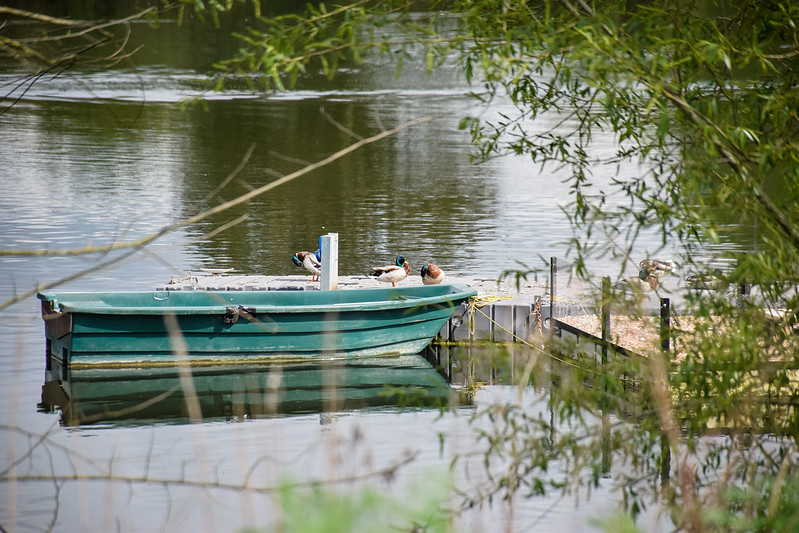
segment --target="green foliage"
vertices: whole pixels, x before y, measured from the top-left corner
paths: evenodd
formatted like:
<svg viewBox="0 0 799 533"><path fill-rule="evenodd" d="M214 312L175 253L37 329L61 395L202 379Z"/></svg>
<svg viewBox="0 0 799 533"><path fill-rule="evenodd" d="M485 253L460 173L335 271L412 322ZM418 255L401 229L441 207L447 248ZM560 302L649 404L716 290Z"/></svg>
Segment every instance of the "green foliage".
<svg viewBox="0 0 799 533"><path fill-rule="evenodd" d="M301 13L289 13L257 17L257 23L246 32L234 34L243 43L237 56L220 62L216 65L228 77L243 78L248 81L253 89L270 90L284 90L295 86L299 78L307 73L320 71L331 79L342 66L361 64L364 54L376 51L394 60L396 74L401 73L405 61L418 57L430 72L445 61L454 41L461 39L441 36L443 24L439 16L432 16L423 21L412 16L413 2L390 0L356 0L344 5L308 4Z"/></svg>
<svg viewBox="0 0 799 533"><path fill-rule="evenodd" d="M622 261L635 247L635 236L652 227L683 244L684 255L678 259L688 272L709 270L707 258L733 265L725 275L728 287L748 282L756 287L760 297L740 307L728 293L697 291L689 300L696 323L677 332L675 341L686 356L672 364L667 375L641 366L642 389L654 394L632 395L628 404L613 401L614 380L602 378L586 391L586 377L571 369L572 382L559 381L558 413L564 413L572 426L584 422L577 414L603 405L636 425L615 427L612 450L635 467L625 486L628 507L634 511L644 504L644 487L653 501L657 495L659 431L672 419L680 430L668 436L672 447L683 441L690 451L717 428L731 435L714 444L712 455L697 454L697 471L685 471L670 493L676 509L675 522L682 527L703 527L706 519L695 499L714 492L721 472L743 485L774 480L779 462L768 448L766 434L792 449L797 435L795 363L799 350L794 331L799 301L793 289L799 278L799 121L796 85L799 54L796 24L799 7L793 3L656 3L601 2L594 5L566 1L535 4L460 3L464 30L477 44L463 53L464 70L481 73L492 93L506 92L518 111L489 124L463 120L474 136L479 159L511 154L528 156L533 163L554 163L570 167L572 200L565 210L578 232L574 244L582 262L589 254L615 254ZM727 228L757 228L751 248L713 258L706 248L721 241ZM591 180L592 169L622 161L641 163L640 175L618 175L611 185L598 190ZM581 448L569 447L566 433L551 456L593 458L601 433L584 424ZM619 144L609 156L593 149L592 141L598 132L614 134ZM527 443L525 449L547 458L533 443L535 436L507 435L504 442ZM668 410L657 405L658 380L665 380L670 392ZM619 247L596 246L590 236L602 233ZM742 513L728 501L720 507L725 515L738 519ZM559 125L543 131L534 121L544 116ZM771 320L763 309L786 309L781 319ZM595 391L607 388L609 395L602 404Z"/></svg>
<svg viewBox="0 0 799 533"><path fill-rule="evenodd" d="M360 490L339 490L317 486L305 490L290 483L284 483L279 492L278 499L283 519L268 531L284 532L331 533L369 532L425 530L432 533L449 531L449 517L443 505L451 490L451 482L446 478L432 477L407 490L414 495L412 503L406 504L375 489L367 487Z"/></svg>
<svg viewBox="0 0 799 533"><path fill-rule="evenodd" d="M611 533L639 533L642 531L635 524L634 518L626 514L617 514L601 520L594 521L594 525L604 531Z"/></svg>
<svg viewBox="0 0 799 533"><path fill-rule="evenodd" d="M709 526L727 531L793 531L799 527L799 482L794 478L784 480L771 478L749 478L746 484L731 483L724 487L720 495L718 504L707 511L707 515Z"/></svg>

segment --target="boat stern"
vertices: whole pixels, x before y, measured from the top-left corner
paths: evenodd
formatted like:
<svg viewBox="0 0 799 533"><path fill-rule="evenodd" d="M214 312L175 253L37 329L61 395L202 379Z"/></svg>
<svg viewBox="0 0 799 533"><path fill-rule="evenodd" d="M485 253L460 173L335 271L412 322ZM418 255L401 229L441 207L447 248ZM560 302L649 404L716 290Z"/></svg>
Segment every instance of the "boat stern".
<svg viewBox="0 0 799 533"><path fill-rule="evenodd" d="M54 298L41 294L36 295L41 299L41 312L45 327L45 334L46 348L45 352L46 362L45 368L48 375L55 376L66 379L69 358L71 349L73 325L72 313L60 311Z"/></svg>

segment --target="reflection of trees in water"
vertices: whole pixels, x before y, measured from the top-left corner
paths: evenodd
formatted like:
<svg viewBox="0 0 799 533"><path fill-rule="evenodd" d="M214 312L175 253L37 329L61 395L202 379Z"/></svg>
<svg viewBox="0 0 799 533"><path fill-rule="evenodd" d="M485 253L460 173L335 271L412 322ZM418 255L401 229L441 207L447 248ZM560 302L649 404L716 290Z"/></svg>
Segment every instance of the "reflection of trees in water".
<svg viewBox="0 0 799 533"><path fill-rule="evenodd" d="M316 246L317 236L332 231L340 234L340 273L359 274L397 254L406 254L420 263L435 259L469 273L468 250L491 230L495 201L492 182L480 178L478 169L470 167L464 150L438 142L444 132L456 130L453 118L445 117L384 140L259 198L240 210L249 214L246 224L211 243L201 245L206 255L223 258L241 271L280 274L294 273L288 260L296 249ZM340 131L321 114L319 99L297 101L229 102L211 105L213 132L198 127L192 153L200 159L194 168L219 169L223 161L232 167L231 159L245 139L256 139L257 145L250 163L235 182L219 193L218 198L226 198L296 170L305 161L316 161L358 140ZM380 125L394 127L396 116L381 110L381 123L374 121L374 102L325 103L325 112L338 122L342 115L359 117L360 124L351 119L345 127L364 136L380 134ZM186 197L199 196L211 186L186 179ZM227 214L211 219L209 224L220 224ZM227 139L220 147L219 138Z"/></svg>

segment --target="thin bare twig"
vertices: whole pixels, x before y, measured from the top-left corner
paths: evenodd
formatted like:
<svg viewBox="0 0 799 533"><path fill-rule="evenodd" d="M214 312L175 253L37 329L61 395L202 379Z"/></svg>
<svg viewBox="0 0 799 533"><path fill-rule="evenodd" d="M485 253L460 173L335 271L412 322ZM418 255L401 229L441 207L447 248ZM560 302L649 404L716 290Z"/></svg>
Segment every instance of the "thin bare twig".
<svg viewBox="0 0 799 533"><path fill-rule="evenodd" d="M278 486L268 485L247 485L240 483L223 482L218 480L208 481L189 479L184 475L174 478L162 478L147 476L109 475L109 473L91 474L34 474L12 475L0 477L0 482L31 482L40 481L51 482L55 480L64 482L71 481L95 481L150 485L159 484L166 486L178 486L208 489L217 489L237 492L272 493L280 491L286 487L285 482ZM392 478L400 469L416 460L419 454L418 450L383 468L363 473L333 478L292 483L291 487L297 488L314 487L325 485L334 486L343 483L353 483L378 478Z"/></svg>
<svg viewBox="0 0 799 533"><path fill-rule="evenodd" d="M216 188L203 198L201 202L205 203L210 200L233 180L244 167L249 160L257 144L253 143L249 147L242 159L236 167Z"/></svg>
<svg viewBox="0 0 799 533"><path fill-rule="evenodd" d="M360 141L364 139L362 136L354 132L342 124L337 121L329 114L325 111L324 106L320 106L319 111L326 119L338 129L343 132Z"/></svg>
<svg viewBox="0 0 799 533"><path fill-rule="evenodd" d="M312 163L306 160L305 160L284 155L280 153L273 150L268 151L269 155L270 155L288 162L295 163L301 165L306 166Z"/></svg>

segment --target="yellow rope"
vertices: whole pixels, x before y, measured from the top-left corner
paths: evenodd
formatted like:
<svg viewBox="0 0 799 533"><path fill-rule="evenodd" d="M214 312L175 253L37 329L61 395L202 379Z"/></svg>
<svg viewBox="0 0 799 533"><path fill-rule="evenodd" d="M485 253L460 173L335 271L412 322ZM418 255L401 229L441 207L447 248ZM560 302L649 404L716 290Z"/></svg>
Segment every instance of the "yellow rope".
<svg viewBox="0 0 799 533"><path fill-rule="evenodd" d="M510 296L506 296L490 295L478 294L478 296L471 298L468 305L469 317L469 326L470 336L473 336L475 332L474 313L478 310L486 305L498 302L498 301L513 298ZM481 313L488 318L486 314L481 312ZM489 318L492 323L494 321Z"/></svg>

